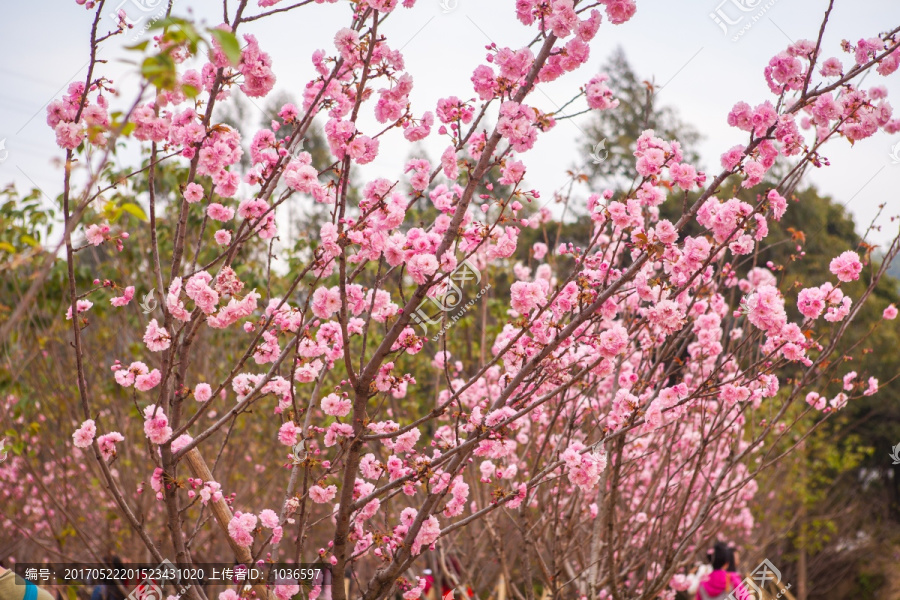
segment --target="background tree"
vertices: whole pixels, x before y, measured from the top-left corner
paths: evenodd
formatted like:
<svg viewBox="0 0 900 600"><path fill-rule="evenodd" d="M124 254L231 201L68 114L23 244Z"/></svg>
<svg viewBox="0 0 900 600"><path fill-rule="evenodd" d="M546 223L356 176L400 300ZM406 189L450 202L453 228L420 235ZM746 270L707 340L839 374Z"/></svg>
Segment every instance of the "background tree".
<svg viewBox="0 0 900 600"><path fill-rule="evenodd" d="M691 163L697 163L696 144L702 139L698 131L679 117L676 108L660 105L656 97L659 89L652 80L642 79L628 62L625 50L620 46L615 49L599 70L609 77L607 84L619 102L617 110L595 113L586 126L587 136L582 140L583 156L589 156L600 141L605 139L605 148L608 153L602 161L591 160L586 162L583 167L592 185L621 185L627 182L622 179L623 174L632 172L634 163L633 150L635 143L645 129L652 129L665 139L678 139L686 160Z"/></svg>

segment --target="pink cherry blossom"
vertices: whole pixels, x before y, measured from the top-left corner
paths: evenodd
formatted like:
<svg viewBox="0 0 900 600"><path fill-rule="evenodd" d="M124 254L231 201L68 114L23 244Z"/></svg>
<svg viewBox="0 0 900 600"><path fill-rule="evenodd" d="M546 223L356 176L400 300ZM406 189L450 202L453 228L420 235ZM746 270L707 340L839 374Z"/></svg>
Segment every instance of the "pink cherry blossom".
<svg viewBox="0 0 900 600"><path fill-rule="evenodd" d="M88 419L82 423L78 430L77 429L73 435L74 445L78 448L84 449L90 447L94 439L96 432L96 426L94 420Z"/></svg>
<svg viewBox="0 0 900 600"><path fill-rule="evenodd" d="M104 242L110 230L110 226L103 224L104 225L91 224L86 230L85 234L89 243L94 246L98 246Z"/></svg>
<svg viewBox="0 0 900 600"><path fill-rule="evenodd" d="M269 509L265 509L259 513L259 520L261 524L265 527L269 529L273 529L278 526L279 522L278 516L273 510Z"/></svg>
<svg viewBox="0 0 900 600"><path fill-rule="evenodd" d="M226 207L218 203L211 203L207 209L207 213L210 218L217 221L224 222L229 221L234 218L234 209Z"/></svg>
<svg viewBox="0 0 900 600"><path fill-rule="evenodd" d="M407 263L407 270L412 279L418 284L424 284L428 278L436 273L439 265L437 260L433 254L417 254L409 259Z"/></svg>
<svg viewBox="0 0 900 600"><path fill-rule="evenodd" d="M335 394L330 394L322 399L321 404L323 410L327 415L343 417L349 414L352 404L349 398L342 397Z"/></svg>
<svg viewBox="0 0 900 600"><path fill-rule="evenodd" d="M79 300L76 302L77 312L79 314L88 310L94 305L91 301L84 299L86 300ZM71 320L72 316L72 310L70 305L67 310L66 316L66 320Z"/></svg>
<svg viewBox="0 0 900 600"><path fill-rule="evenodd" d="M244 75L244 81L240 86L242 91L250 97L262 97L268 94L274 86L276 78L271 69L272 61L268 54L260 50L255 35L243 35L246 44L243 49L238 70Z"/></svg>
<svg viewBox="0 0 900 600"><path fill-rule="evenodd" d="M291 584L280 582L274 586L274 594L278 600L289 600L295 596L300 592L300 586L296 584Z"/></svg>
<svg viewBox="0 0 900 600"><path fill-rule="evenodd" d="M879 387L879 383L877 378L873 377L869 377L867 382L867 386L863 393L866 396L871 396L878 392Z"/></svg>
<svg viewBox="0 0 900 600"><path fill-rule="evenodd" d="M153 404L149 404L143 411L144 417L144 432L147 438L154 444L162 444L166 442L171 438L173 431L169 424L167 416L164 414L162 409Z"/></svg>
<svg viewBox="0 0 900 600"><path fill-rule="evenodd" d="M181 435L171 442L171 449L173 453L177 453L189 444L193 439L190 435L186 434Z"/></svg>
<svg viewBox="0 0 900 600"><path fill-rule="evenodd" d="M292 421L286 422L279 428L278 439L280 443L286 446L293 446L297 443L300 430Z"/></svg>
<svg viewBox="0 0 900 600"><path fill-rule="evenodd" d="M207 383L199 383L195 386L194 393L194 397L197 402L207 402L211 398L212 394L212 390L211 386Z"/></svg>
<svg viewBox="0 0 900 600"><path fill-rule="evenodd" d="M588 106L593 109L600 110L607 110L615 108L619 105L619 101L613 98L612 91L604 83L610 79L607 74L603 73L593 77L587 85L585 90Z"/></svg>
<svg viewBox="0 0 900 600"><path fill-rule="evenodd" d="M615 323L611 328L600 335L600 345L599 349L601 355L607 358L611 358L622 352L626 346L628 341L628 332L620 325Z"/></svg>
<svg viewBox="0 0 900 600"><path fill-rule="evenodd" d="M829 266L830 271L842 282L848 282L857 280L863 268L863 266L859 259L858 254L852 251L846 251L832 260Z"/></svg>
<svg viewBox="0 0 900 600"><path fill-rule="evenodd" d="M827 398L821 396L815 392L811 392L807 394L805 399L808 404L817 410L822 411L827 405Z"/></svg>
<svg viewBox="0 0 900 600"><path fill-rule="evenodd" d="M323 288L319 288L314 292L313 297L312 308L313 312L317 317L325 319L330 318L333 314L339 310L341 301L340 296L340 290L336 287L329 289Z"/></svg>
<svg viewBox="0 0 900 600"><path fill-rule="evenodd" d="M511 307L518 312L522 313L526 313L546 302L546 295L543 286L538 282L526 283L528 282L514 282L511 288Z"/></svg>
<svg viewBox="0 0 900 600"><path fill-rule="evenodd" d="M805 317L812 319L817 319L822 313L825 308L825 293L819 288L807 288L802 290L798 295L798 308Z"/></svg>
<svg viewBox="0 0 900 600"><path fill-rule="evenodd" d="M137 374L134 379L134 387L140 391L148 391L156 387L161 382L162 378L161 372L157 369L154 369L148 373L141 374Z"/></svg>
<svg viewBox="0 0 900 600"><path fill-rule="evenodd" d="M121 307L127 305L132 300L134 296L135 290L134 286L129 286L124 289L123 295L118 297L114 297L110 299L112 306L117 307Z"/></svg>
<svg viewBox="0 0 900 600"><path fill-rule="evenodd" d="M209 315L215 312L219 301L219 295L217 291L208 285L213 277L205 271L201 271L190 278L185 285L185 292L205 314Z"/></svg>
<svg viewBox="0 0 900 600"><path fill-rule="evenodd" d="M98 445L103 459L108 461L112 458L116 456L116 444L124 441L124 437L118 432L110 432L97 438Z"/></svg>
<svg viewBox="0 0 900 600"><path fill-rule="evenodd" d="M238 545L248 547L252 545L253 541L253 531L257 525L257 516L251 513L244 513L237 511L232 518L227 527L229 535Z"/></svg>
<svg viewBox="0 0 900 600"><path fill-rule="evenodd" d="M168 349L171 344L171 339L165 328L159 326L156 319L151 319L144 334L143 341L152 352L159 352Z"/></svg>
<svg viewBox="0 0 900 600"><path fill-rule="evenodd" d="M636 5L634 0L606 0L602 3L606 5L606 11L611 23L617 25L625 23L632 18L636 11Z"/></svg>
<svg viewBox="0 0 900 600"><path fill-rule="evenodd" d="M313 502L320 504L330 502L335 496L337 492L337 487L333 485L328 486L324 488L318 485L314 485L309 490L309 495Z"/></svg>
<svg viewBox="0 0 900 600"><path fill-rule="evenodd" d="M60 122L55 126L56 136L56 142L62 149L72 150L78 147L84 139L85 133L83 127L74 123L66 122Z"/></svg>
<svg viewBox="0 0 900 600"><path fill-rule="evenodd" d="M203 187L196 183L191 182L185 188L183 194L184 199L189 203L194 203L200 201L204 196L204 191Z"/></svg>
<svg viewBox="0 0 900 600"><path fill-rule="evenodd" d="M232 235L230 231L225 229L220 229L215 232L214 237L216 243L223 246L228 245L231 241Z"/></svg>

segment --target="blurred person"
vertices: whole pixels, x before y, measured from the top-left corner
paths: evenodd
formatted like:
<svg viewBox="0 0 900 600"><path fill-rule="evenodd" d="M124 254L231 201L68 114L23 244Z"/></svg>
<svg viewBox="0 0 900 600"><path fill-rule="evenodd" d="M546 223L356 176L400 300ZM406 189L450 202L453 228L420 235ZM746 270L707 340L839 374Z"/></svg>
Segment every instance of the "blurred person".
<svg viewBox="0 0 900 600"><path fill-rule="evenodd" d="M712 571L712 567L709 563L709 557L707 561L702 563L699 560L695 565L694 569L688 575L689 586L687 590L688 597L691 598L695 597L698 591L701 581Z"/></svg>
<svg viewBox="0 0 900 600"><path fill-rule="evenodd" d="M734 553L724 542L717 542L714 546L712 552L709 556L712 568L711 572L701 579L697 591L696 600L725 600L741 583L741 578L736 572L729 572L729 566L734 567Z"/></svg>
<svg viewBox="0 0 900 600"><path fill-rule="evenodd" d="M122 580L121 581L111 578L98 581L92 592L91 600L124 600L126 595L121 588L127 586L129 582ZM114 570L123 570L125 565L119 556L113 554L105 557L104 561L106 566Z"/></svg>
<svg viewBox="0 0 900 600"><path fill-rule="evenodd" d="M20 577L12 571L0 566L0 600L54 600L54 598L50 593L31 582Z"/></svg>
<svg viewBox="0 0 900 600"><path fill-rule="evenodd" d="M732 546L729 546L729 561L726 567L726 571L729 573L733 573L742 579L738 567L738 554L736 548Z"/></svg>

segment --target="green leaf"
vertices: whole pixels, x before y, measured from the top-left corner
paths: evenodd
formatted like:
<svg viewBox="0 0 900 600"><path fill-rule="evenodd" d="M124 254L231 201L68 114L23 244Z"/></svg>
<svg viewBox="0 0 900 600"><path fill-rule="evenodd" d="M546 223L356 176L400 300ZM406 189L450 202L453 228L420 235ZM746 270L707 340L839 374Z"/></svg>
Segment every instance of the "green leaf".
<svg viewBox="0 0 900 600"><path fill-rule="evenodd" d="M149 43L149 39L144 41L140 42L131 46L126 46L125 49L128 50L132 50L141 51L145 50Z"/></svg>
<svg viewBox="0 0 900 600"><path fill-rule="evenodd" d="M211 34L220 45L224 53L235 68L239 64L241 56L241 52L239 43L236 37L233 33L219 29L211 29Z"/></svg>
<svg viewBox="0 0 900 600"><path fill-rule="evenodd" d="M197 45L202 39L200 35L191 23L186 21L183 21L177 25L175 30L179 32L182 36L188 40L192 47L192 50L195 50Z"/></svg>
<svg viewBox="0 0 900 600"><path fill-rule="evenodd" d="M28 234L23 234L20 238L21 241L33 247L38 246L39 242L35 238Z"/></svg>
<svg viewBox="0 0 900 600"><path fill-rule="evenodd" d="M187 84L182 84L181 89L185 96L192 99L197 97L200 91L194 86Z"/></svg>
<svg viewBox="0 0 900 600"><path fill-rule="evenodd" d="M134 203L129 203L122 204L121 209L142 221L148 221L148 217L140 206Z"/></svg>
<svg viewBox="0 0 900 600"><path fill-rule="evenodd" d="M150 24L149 29L151 30L162 29L171 26L176 25L181 26L189 23L183 19L178 17L172 16L157 20Z"/></svg>
<svg viewBox="0 0 900 600"><path fill-rule="evenodd" d="M12 254L16 253L16 249L10 243L6 242L0 242L0 250L4 250Z"/></svg>
<svg viewBox="0 0 900 600"><path fill-rule="evenodd" d="M175 64L173 60L170 56L163 54L146 58L143 63L141 71L143 76L154 85L162 89L173 89L177 81Z"/></svg>

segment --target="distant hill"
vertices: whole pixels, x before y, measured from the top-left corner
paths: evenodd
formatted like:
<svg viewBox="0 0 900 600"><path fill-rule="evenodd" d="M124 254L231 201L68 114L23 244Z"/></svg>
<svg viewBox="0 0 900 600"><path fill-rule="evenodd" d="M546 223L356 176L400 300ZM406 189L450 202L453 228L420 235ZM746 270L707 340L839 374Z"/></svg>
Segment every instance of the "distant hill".
<svg viewBox="0 0 900 600"><path fill-rule="evenodd" d="M896 279L900 280L900 259L895 259L890 266L887 272L887 274L895 278Z"/></svg>

